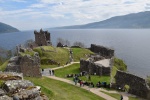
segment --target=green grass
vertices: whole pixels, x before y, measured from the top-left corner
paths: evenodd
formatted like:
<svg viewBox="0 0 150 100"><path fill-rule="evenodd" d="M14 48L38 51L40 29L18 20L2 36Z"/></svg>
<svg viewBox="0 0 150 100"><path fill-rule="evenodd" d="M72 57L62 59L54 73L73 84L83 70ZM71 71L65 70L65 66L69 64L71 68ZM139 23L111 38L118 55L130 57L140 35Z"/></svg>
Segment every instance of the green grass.
<svg viewBox="0 0 150 100"><path fill-rule="evenodd" d="M40 78L35 78L27 77L29 78L24 78L30 80L32 82L36 85L41 86L42 90L43 93L47 95L50 99L51 100L104 100L104 99L90 92L79 87L77 87L73 85L69 84L59 81L58 81L44 77Z"/></svg>
<svg viewBox="0 0 150 100"><path fill-rule="evenodd" d="M100 91L112 97L118 99L116 100L120 100L121 95L119 94L114 93L110 93L102 91ZM139 98L135 97L130 97L129 95L129 100L141 100Z"/></svg>
<svg viewBox="0 0 150 100"><path fill-rule="evenodd" d="M121 95L119 94L114 93L110 93L102 91L100 91L112 97L118 99L116 100L120 100Z"/></svg>
<svg viewBox="0 0 150 100"><path fill-rule="evenodd" d="M129 97L129 100L141 100L139 98L135 97Z"/></svg>
<svg viewBox="0 0 150 100"><path fill-rule="evenodd" d="M25 50L27 51L23 53L24 52L20 52L21 56L25 56L27 54L31 56L34 56L34 51L29 51Z"/></svg>
<svg viewBox="0 0 150 100"><path fill-rule="evenodd" d="M55 70L55 75L58 77L65 78L71 80L73 80L73 78L66 78L66 75L69 74L79 74L80 72L79 67L80 69L80 64L74 64L72 65L71 65L62 69L59 69ZM108 76L99 76L91 75L91 80L96 86L96 84L98 81L102 82L106 81L104 82L110 83L110 77ZM87 77L85 76L79 77L81 80L88 81Z"/></svg>
<svg viewBox="0 0 150 100"><path fill-rule="evenodd" d="M115 78L114 78L116 74L117 70L126 71L127 71L127 67L125 63L123 62L124 61L118 58L115 58L114 61L114 66L112 68L111 73L113 80L114 84L115 82Z"/></svg>
<svg viewBox="0 0 150 100"><path fill-rule="evenodd" d="M0 67L0 71L4 71L6 69L8 62L9 61L4 62Z"/></svg>
<svg viewBox="0 0 150 100"><path fill-rule="evenodd" d="M41 60L41 64L49 65L48 64L48 60L53 60L57 62L58 63L60 63L60 65L67 64L65 63L69 61L69 51L65 48L56 48L49 46L43 46L41 47L45 49L43 50L50 50L48 51L42 51L40 47L34 48L34 51L38 52L40 56Z"/></svg>
<svg viewBox="0 0 150 100"><path fill-rule="evenodd" d="M114 66L119 70L123 71L127 71L127 66L124 62L124 61L118 58L115 58L114 61Z"/></svg>
<svg viewBox="0 0 150 100"><path fill-rule="evenodd" d="M80 72L79 68L80 64L73 64L69 66L62 69L59 69L55 70L55 75L62 78L66 78L64 77L68 74L76 74L80 73Z"/></svg>
<svg viewBox="0 0 150 100"><path fill-rule="evenodd" d="M73 57L74 61L80 61L80 57L81 58L87 59L89 57L84 56L86 55L95 54L93 52L87 49L83 48L71 48L73 52Z"/></svg>
<svg viewBox="0 0 150 100"><path fill-rule="evenodd" d="M50 68L54 68L59 66L56 65L41 65L41 68L43 69Z"/></svg>
<svg viewBox="0 0 150 100"><path fill-rule="evenodd" d="M146 76L148 77L146 79L149 86L150 88L150 76Z"/></svg>

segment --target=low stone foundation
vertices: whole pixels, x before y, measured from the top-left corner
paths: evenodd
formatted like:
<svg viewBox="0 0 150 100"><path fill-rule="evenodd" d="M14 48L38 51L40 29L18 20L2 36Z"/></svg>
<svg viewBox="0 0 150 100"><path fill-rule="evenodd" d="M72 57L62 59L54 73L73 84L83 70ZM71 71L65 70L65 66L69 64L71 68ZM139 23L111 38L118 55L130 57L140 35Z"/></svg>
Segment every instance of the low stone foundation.
<svg viewBox="0 0 150 100"><path fill-rule="evenodd" d="M100 76L104 75L108 75L109 76L111 71L110 67L103 67L105 66L98 64L100 65L93 63L95 62L93 62L86 60L81 59L80 62L80 71L85 71L89 73L90 74L95 74L96 72L96 75L102 75Z"/></svg>

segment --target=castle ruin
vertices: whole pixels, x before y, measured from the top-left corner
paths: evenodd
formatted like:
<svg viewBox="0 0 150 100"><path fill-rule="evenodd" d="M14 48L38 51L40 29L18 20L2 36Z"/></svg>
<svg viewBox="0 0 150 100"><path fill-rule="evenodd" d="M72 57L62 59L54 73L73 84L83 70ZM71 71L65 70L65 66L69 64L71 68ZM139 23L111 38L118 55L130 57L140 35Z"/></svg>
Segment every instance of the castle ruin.
<svg viewBox="0 0 150 100"><path fill-rule="evenodd" d="M52 45L50 37L50 33L47 31L43 31L41 28L40 32L35 31L37 30L34 31L35 37L35 41L36 45L41 46L45 46Z"/></svg>
<svg viewBox="0 0 150 100"><path fill-rule="evenodd" d="M106 47L94 44L91 44L91 46L90 50L95 53L99 54L101 56L106 58L110 58L114 56L114 50Z"/></svg>
<svg viewBox="0 0 150 100"><path fill-rule="evenodd" d="M16 72L23 73L23 76L39 77L43 76L41 75L40 66L40 56L39 58L38 53L35 53L33 57L29 55L19 56L12 57L9 61L9 62L6 68L6 71L12 72Z"/></svg>
<svg viewBox="0 0 150 100"><path fill-rule="evenodd" d="M118 70L115 76L116 81L116 85L121 86L119 87L124 87L125 85L129 85L130 89L129 87L129 93L133 94L146 99L149 100L150 100L150 89L145 79L142 78L132 74L126 72L120 71Z"/></svg>
<svg viewBox="0 0 150 100"><path fill-rule="evenodd" d="M80 71L85 71L89 73L90 74L94 74L102 76L103 75L107 75L109 76L111 72L111 67L113 66L113 62L114 50L110 49L106 47L101 46L93 44L91 44L91 49L90 47L91 51L92 51L98 54L94 55L91 55L89 59L87 60L85 60L81 59L80 62Z"/></svg>

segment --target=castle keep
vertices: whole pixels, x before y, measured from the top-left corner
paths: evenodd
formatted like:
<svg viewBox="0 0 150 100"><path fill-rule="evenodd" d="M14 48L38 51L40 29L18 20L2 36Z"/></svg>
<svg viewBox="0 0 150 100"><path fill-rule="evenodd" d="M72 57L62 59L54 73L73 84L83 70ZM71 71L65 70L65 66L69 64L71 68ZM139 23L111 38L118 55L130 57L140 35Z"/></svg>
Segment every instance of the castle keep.
<svg viewBox="0 0 150 100"><path fill-rule="evenodd" d="M36 45L41 46L46 46L51 45L50 34L48 31L43 31L41 28L40 32L35 31L37 30L34 31L35 37L35 41Z"/></svg>

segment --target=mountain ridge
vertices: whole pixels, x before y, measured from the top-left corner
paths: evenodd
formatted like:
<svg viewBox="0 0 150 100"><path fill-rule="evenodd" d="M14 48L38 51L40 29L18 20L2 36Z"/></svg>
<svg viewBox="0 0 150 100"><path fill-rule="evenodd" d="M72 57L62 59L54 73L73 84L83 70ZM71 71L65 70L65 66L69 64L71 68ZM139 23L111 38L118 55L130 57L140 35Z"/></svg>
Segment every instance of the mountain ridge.
<svg viewBox="0 0 150 100"><path fill-rule="evenodd" d="M19 30L18 29L11 26L7 24L0 22L0 33L4 33L15 32L19 32Z"/></svg>
<svg viewBox="0 0 150 100"><path fill-rule="evenodd" d="M146 28L150 28L150 23L147 22L150 22L150 11L144 11L146 12L133 13L125 15L112 17L108 19L102 21L90 23L81 25L64 26L62 27L56 27L54 28L67 29L89 29L87 28L91 29L89 28L94 29L100 29L104 28L105 29L110 28L114 29L113 28L115 29L120 28L127 29L125 28L133 29L131 28L135 29Z"/></svg>

